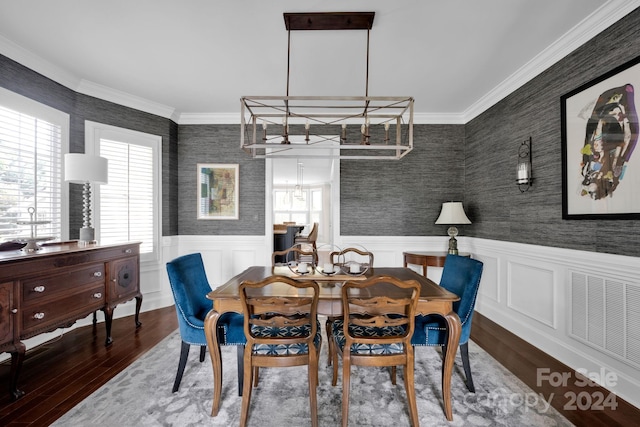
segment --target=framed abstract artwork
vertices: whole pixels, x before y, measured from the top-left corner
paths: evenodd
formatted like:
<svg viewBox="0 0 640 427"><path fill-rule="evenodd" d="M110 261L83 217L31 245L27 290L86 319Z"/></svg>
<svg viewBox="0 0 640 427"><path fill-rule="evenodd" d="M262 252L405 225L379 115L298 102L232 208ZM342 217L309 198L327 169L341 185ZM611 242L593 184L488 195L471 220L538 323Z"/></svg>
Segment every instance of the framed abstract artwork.
<svg viewBox="0 0 640 427"><path fill-rule="evenodd" d="M197 219L210 220L235 220L239 219L239 164L229 164L197 163L197 190L198 194L197 205L198 212Z"/></svg>
<svg viewBox="0 0 640 427"><path fill-rule="evenodd" d="M563 219L640 219L640 153L635 153L638 139L638 115L635 103L635 88L640 88L640 56L566 94L561 97L562 130Z"/></svg>

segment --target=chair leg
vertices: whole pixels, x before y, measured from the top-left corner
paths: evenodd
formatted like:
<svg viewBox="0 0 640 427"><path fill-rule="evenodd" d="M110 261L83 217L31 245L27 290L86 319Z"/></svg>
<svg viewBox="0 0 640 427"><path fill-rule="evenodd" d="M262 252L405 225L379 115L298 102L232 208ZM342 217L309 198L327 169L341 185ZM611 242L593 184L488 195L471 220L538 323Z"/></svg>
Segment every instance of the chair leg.
<svg viewBox="0 0 640 427"><path fill-rule="evenodd" d="M179 388L184 371L189 352L190 345L182 341L181 347L181 351L180 356L178 369L174 383L172 393L175 393Z"/></svg>
<svg viewBox="0 0 640 427"><path fill-rule="evenodd" d="M319 354L315 355L311 355L309 352L310 357L309 358L308 372L309 380L309 393L310 403L311 421L312 427L318 427L317 395L318 377L318 370Z"/></svg>
<svg viewBox="0 0 640 427"><path fill-rule="evenodd" d="M254 367L253 378L254 376L253 383L253 387L257 387L259 382L259 367Z"/></svg>
<svg viewBox="0 0 640 427"><path fill-rule="evenodd" d="M337 344L334 340L334 339L333 335L329 338L332 342L333 343L329 346L330 352L331 350L331 355L333 367L332 383L332 387L337 385L338 370L338 348Z"/></svg>
<svg viewBox="0 0 640 427"><path fill-rule="evenodd" d="M397 367L395 366L391 366L391 379L392 385L396 386L397 371Z"/></svg>
<svg viewBox="0 0 640 427"><path fill-rule="evenodd" d="M419 426L417 407L417 402L415 393L414 378L414 365L413 360L407 360L407 364L404 367L404 374L405 390L406 390L409 407L410 417L412 426Z"/></svg>
<svg viewBox="0 0 640 427"><path fill-rule="evenodd" d="M472 377L469 360L468 347L468 342L460 345L460 352L464 370L466 379L465 378L465 383L467 387L470 392L475 393L475 390Z"/></svg>
<svg viewBox="0 0 640 427"><path fill-rule="evenodd" d="M206 350L206 346L201 346L200 348L200 352L199 359L200 363L204 362L205 358Z"/></svg>
<svg viewBox="0 0 640 427"><path fill-rule="evenodd" d="M243 386L243 390L241 410L240 427L245 427L247 423L248 418L248 414L252 389L252 385L253 377L252 379L253 370L251 364L252 364L251 353L247 348L244 354L243 360L244 362L244 366L243 370L244 374L243 379L244 383Z"/></svg>
<svg viewBox="0 0 640 427"><path fill-rule="evenodd" d="M243 392L244 374L244 353L245 345L237 345L237 365L238 387L238 396L242 396Z"/></svg>
<svg viewBox="0 0 640 427"><path fill-rule="evenodd" d="M343 352L343 380L342 378L343 385L342 408L342 426L347 427L348 425L349 396L350 382L350 355L349 353L351 345L345 345L345 348Z"/></svg>
<svg viewBox="0 0 640 427"><path fill-rule="evenodd" d="M328 366L332 366L332 344L333 346L332 340L332 325L333 319L330 317L328 317L325 326L327 336L328 346Z"/></svg>

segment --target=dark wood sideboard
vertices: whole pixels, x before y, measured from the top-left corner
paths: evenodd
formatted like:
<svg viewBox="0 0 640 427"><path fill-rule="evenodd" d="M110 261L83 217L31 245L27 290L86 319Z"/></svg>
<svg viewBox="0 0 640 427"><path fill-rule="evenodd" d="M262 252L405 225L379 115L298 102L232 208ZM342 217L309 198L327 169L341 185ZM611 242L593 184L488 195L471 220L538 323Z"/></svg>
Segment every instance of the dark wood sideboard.
<svg viewBox="0 0 640 427"><path fill-rule="evenodd" d="M20 250L0 253L0 352L11 352L11 369L9 390L15 400L25 394L16 387L26 349L22 340L63 327L67 327L92 313L96 322L95 311L100 310L104 311L106 330L106 345L112 344L111 329L114 309L118 304L136 298L135 326L140 328L139 315L142 299L139 282L139 242L107 245L90 244L84 245L74 241L44 245L36 252L26 253Z"/></svg>

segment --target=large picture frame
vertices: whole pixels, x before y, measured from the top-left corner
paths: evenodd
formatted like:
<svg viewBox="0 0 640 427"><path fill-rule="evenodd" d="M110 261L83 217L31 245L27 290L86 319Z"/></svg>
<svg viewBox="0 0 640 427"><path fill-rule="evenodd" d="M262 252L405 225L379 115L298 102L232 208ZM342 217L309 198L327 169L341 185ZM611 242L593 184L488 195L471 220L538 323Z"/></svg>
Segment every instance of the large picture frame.
<svg viewBox="0 0 640 427"><path fill-rule="evenodd" d="M197 163L197 219L202 220L235 220L239 219L239 164Z"/></svg>
<svg viewBox="0 0 640 427"><path fill-rule="evenodd" d="M640 219L640 153L635 153L638 139L638 114L636 110L634 88L640 88L640 56L624 64L566 94L561 97L562 167L563 190L562 219Z"/></svg>

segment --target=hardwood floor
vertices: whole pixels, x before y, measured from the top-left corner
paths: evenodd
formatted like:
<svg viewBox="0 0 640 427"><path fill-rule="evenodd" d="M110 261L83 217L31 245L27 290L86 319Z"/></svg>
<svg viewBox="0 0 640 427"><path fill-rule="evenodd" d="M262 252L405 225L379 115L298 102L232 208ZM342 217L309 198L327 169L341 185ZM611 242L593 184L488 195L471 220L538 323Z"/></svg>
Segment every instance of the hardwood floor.
<svg viewBox="0 0 640 427"><path fill-rule="evenodd" d="M93 326L78 328L61 336L60 338L41 345L27 352L17 387L27 393L24 397L14 402L10 400L8 392L10 360L0 364L0 382L3 386L0 395L0 426L47 426L84 399L175 330L178 326L174 306L139 314L142 327L136 331L133 316L115 319L112 326L113 345L104 347L105 335L104 323L99 323L94 330Z"/></svg>
<svg viewBox="0 0 640 427"><path fill-rule="evenodd" d="M640 417L640 409L593 383L587 385L582 376L578 377L575 371L475 311L472 326L471 339L515 375L535 392L542 395L548 402L551 395L551 405L577 426L601 426L605 427L638 425ZM550 384L555 381L542 380L538 387L538 368L548 369L548 374L565 374L567 384L554 387ZM580 407L592 409L579 410ZM474 368L471 359L472 371Z"/></svg>
<svg viewBox="0 0 640 427"><path fill-rule="evenodd" d="M167 308L141 313L142 327L135 333L133 317L127 317L114 320L112 335L115 342L108 349L104 347L104 324L98 324L96 330L91 326L75 329L59 338L27 352L18 387L27 393L23 398L15 402L10 401L7 391L10 362L0 363L0 383L4 386L0 395L0 426L47 426L73 407L146 352L178 327L174 307ZM550 372L571 373L574 380L574 372L570 369L478 313L475 314L471 338L536 392L547 398L554 393L551 404L577 426L623 426L636 425L640 415L639 409L616 397L617 408L613 410L565 410L568 402L564 394L586 392L593 396L600 388L574 386L576 381L569 381L566 387L551 387L547 380L538 388L536 379L537 368L549 368ZM482 369L474 365L471 358L472 369Z"/></svg>

